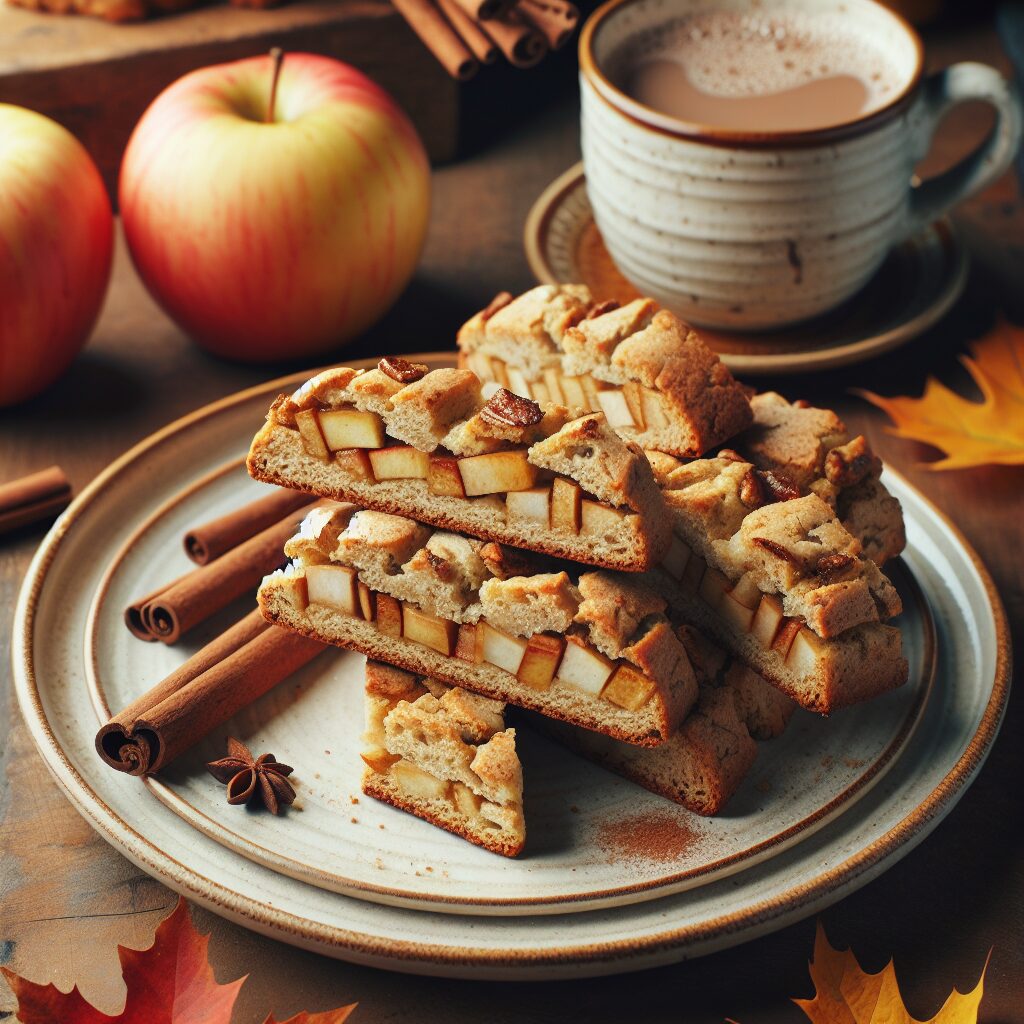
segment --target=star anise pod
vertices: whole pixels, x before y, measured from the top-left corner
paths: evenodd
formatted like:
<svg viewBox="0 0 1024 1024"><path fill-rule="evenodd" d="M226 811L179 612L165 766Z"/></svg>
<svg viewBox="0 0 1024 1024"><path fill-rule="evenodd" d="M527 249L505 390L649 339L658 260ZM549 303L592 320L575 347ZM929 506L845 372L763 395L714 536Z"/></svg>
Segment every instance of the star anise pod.
<svg viewBox="0 0 1024 1024"><path fill-rule="evenodd" d="M255 758L249 749L235 738L227 739L228 757L207 764L208 771L220 782L226 785L228 803L233 805L247 803L255 797L269 810L277 816L282 804L289 805L293 803L296 793L286 776L292 774L293 768L276 760L273 754L267 753Z"/></svg>

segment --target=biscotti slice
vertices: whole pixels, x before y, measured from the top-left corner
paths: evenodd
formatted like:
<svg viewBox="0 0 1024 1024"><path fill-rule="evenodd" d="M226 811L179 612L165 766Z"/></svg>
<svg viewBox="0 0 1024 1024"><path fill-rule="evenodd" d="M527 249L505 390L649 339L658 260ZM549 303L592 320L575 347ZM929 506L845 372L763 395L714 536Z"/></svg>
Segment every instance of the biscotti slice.
<svg viewBox="0 0 1024 1024"><path fill-rule="evenodd" d="M537 556L428 527L403 517L342 506L312 515L284 550L293 560L285 570L264 579L258 596L267 618L291 629L497 700L512 703L638 744L655 745L671 736L696 698L696 683L687 654L664 614L665 600L639 583L636 575L599 571L569 573ZM346 523L340 532L333 523L334 516Z"/></svg>
<svg viewBox="0 0 1024 1024"><path fill-rule="evenodd" d="M805 402L790 403L776 392L765 392L750 399L755 421L750 428L730 443L744 460L793 484L803 493L815 493L830 504L847 530L860 541L864 555L880 565L901 552L906 544L905 528L900 504L879 480L882 465L863 436L851 438L842 420L832 411L813 407Z"/></svg>
<svg viewBox="0 0 1024 1024"><path fill-rule="evenodd" d="M593 304L585 287L577 285L541 285L514 299L505 293L468 321L459 331L460 362L492 386L503 386L539 402L604 413L610 426L627 439L646 447L685 457L700 455L725 441L752 423L752 415L746 392L694 329L648 299L638 299L624 306L611 302Z"/></svg>
<svg viewBox="0 0 1024 1024"><path fill-rule="evenodd" d="M386 664L367 661L365 679L365 715L363 792L502 856L513 857L520 853L526 840L521 766L516 752L515 729L505 729L504 704L424 679Z"/></svg>
<svg viewBox="0 0 1024 1024"><path fill-rule="evenodd" d="M688 652L699 683L699 699L674 736L656 748L635 747L592 732L533 716L527 721L569 749L622 776L701 815L719 815L747 775L757 755L756 739L766 740L781 734L797 705L747 667L704 639L691 627L682 627L679 634Z"/></svg>
<svg viewBox="0 0 1024 1024"><path fill-rule="evenodd" d="M383 359L376 369L361 372L341 367L318 375L289 398L279 397L251 447L247 467L254 478L412 518L470 535L622 571L643 571L661 560L670 535L660 492L642 450L622 440L598 413L572 419L564 407L542 408L503 389L484 401L478 379L470 371L450 369L431 370L395 359Z"/></svg>
<svg viewBox="0 0 1024 1024"><path fill-rule="evenodd" d="M906 681L909 666L902 656L900 630L883 623L901 611L900 597L875 563L863 556L859 543L838 521L830 506L816 495L791 492L748 463L722 457L685 463L660 474L676 532L665 563L646 579L651 587L667 596L671 613L697 626L806 708L824 713L870 698Z"/></svg>

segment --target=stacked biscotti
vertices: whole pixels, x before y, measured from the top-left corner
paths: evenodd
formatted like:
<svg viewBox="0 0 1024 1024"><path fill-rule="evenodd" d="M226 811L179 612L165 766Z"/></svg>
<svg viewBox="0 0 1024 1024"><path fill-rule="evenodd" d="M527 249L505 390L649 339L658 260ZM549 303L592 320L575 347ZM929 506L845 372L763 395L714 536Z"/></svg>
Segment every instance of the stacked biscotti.
<svg viewBox="0 0 1024 1024"><path fill-rule="evenodd" d="M249 453L252 476L337 501L311 513L286 548L289 567L263 581L259 603L269 620L366 655L374 664L367 676L366 792L508 856L523 847L522 782L513 731L504 725L505 705L523 709L572 750L700 813L717 814L748 772L758 740L778 733L797 704L822 713L874 696L907 678L898 629L887 622L901 610L898 595L878 567L904 543L899 507L878 481L880 466L862 438L850 438L835 415L769 395L750 396L691 329L646 299L624 306L595 306L584 288L544 286L516 299L500 297L459 332L461 369L436 369L388 357L371 370L330 369L275 402Z"/></svg>

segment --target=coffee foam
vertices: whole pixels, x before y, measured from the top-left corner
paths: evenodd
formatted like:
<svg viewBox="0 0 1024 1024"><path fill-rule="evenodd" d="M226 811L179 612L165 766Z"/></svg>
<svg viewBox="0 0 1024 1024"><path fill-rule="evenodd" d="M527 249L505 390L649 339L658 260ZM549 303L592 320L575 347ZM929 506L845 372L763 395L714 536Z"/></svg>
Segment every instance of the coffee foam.
<svg viewBox="0 0 1024 1024"><path fill-rule="evenodd" d="M613 82L628 91L629 78L638 65L657 60L670 60L680 63L693 86L709 95L738 99L782 92L828 76L849 75L862 81L868 94L862 113L867 114L891 102L907 84L908 74L900 71L901 59L897 41L874 38L866 26L837 14L824 13L820 15L782 11L767 13L744 11L716 10L697 13L642 32L629 39L609 57L608 69Z"/></svg>

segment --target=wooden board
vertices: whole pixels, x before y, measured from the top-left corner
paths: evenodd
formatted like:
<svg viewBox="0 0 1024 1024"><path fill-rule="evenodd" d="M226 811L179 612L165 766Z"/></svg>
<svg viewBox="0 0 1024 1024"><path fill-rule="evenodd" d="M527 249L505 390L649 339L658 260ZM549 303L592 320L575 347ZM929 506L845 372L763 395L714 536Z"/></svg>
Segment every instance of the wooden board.
<svg viewBox="0 0 1024 1024"><path fill-rule="evenodd" d="M0 101L19 104L48 115L69 128L93 154L113 195L121 156L132 129L147 106L160 91L183 74L200 67L266 52L272 46L328 54L355 65L390 92L408 113L421 134L433 162L454 157L458 131L458 89L386 0L308 0L270 10L239 9L221 4L137 23L113 24L92 18L43 14L7 6L0 1Z"/></svg>

